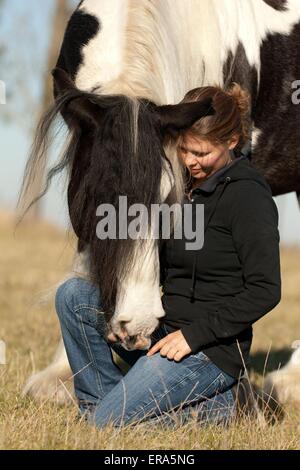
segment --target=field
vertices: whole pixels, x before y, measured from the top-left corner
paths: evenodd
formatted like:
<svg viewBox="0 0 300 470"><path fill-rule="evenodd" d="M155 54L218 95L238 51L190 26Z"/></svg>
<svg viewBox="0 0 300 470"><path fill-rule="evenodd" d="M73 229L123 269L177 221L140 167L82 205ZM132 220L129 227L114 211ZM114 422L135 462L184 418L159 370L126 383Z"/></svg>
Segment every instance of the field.
<svg viewBox="0 0 300 470"><path fill-rule="evenodd" d="M26 379L33 371L43 368L54 353L59 335L59 329L52 303L44 304L39 303L39 295L64 276L70 264L75 244L70 235L66 236L55 228L45 223L36 224L26 223L13 234L12 218L0 213L0 340L5 341L7 349L7 366L0 366L0 449L7 449L163 449L300 449L300 410L292 406L287 407L285 420L280 424L266 427L257 422L246 419L226 429L219 427L198 428L194 423L168 432L162 427L150 428L145 424L132 428L114 430L110 428L98 431L77 420L76 404L62 407L49 403L37 404L21 396L22 387ZM287 361L291 353L291 343L300 337L300 249L281 247L281 257L283 290L282 301L272 312L255 325L252 358L251 378L258 384L262 384L265 362L267 357L266 372L273 370Z"/></svg>

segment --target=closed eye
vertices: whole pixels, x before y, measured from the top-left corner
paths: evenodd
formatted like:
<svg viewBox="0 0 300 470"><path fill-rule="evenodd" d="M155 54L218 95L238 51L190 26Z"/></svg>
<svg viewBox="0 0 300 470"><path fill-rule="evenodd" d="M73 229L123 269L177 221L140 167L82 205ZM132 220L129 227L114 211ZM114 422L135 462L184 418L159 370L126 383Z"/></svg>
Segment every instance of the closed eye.
<svg viewBox="0 0 300 470"><path fill-rule="evenodd" d="M210 152L195 152L193 151L191 152L194 156L199 157L203 157L209 155Z"/></svg>
<svg viewBox="0 0 300 470"><path fill-rule="evenodd" d="M180 149L182 153L186 153L189 152L193 154L194 156L199 157L207 156L210 152L198 152L193 150L189 150L184 147L180 147Z"/></svg>

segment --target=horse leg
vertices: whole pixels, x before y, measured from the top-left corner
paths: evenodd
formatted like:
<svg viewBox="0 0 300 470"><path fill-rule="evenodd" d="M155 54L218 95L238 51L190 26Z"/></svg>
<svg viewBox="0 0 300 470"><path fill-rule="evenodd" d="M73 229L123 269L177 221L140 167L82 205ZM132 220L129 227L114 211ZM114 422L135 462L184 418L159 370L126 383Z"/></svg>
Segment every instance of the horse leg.
<svg viewBox="0 0 300 470"><path fill-rule="evenodd" d="M300 405L300 346L293 353L288 363L280 369L272 372L267 375L264 386L264 392L276 396L277 401L281 404L293 403L294 404Z"/></svg>
<svg viewBox="0 0 300 470"><path fill-rule="evenodd" d="M69 402L72 400L72 396L63 383L67 381L69 385L72 385L72 373L66 353L62 338L61 339L53 359L49 366L28 378L22 392L22 396L29 396L38 401L50 400L61 404ZM86 252L80 254L76 253L74 258L72 270L65 278L56 285L56 288L68 279L75 276L86 276L88 271L88 253ZM53 288L49 294L53 294Z"/></svg>
<svg viewBox="0 0 300 470"><path fill-rule="evenodd" d="M29 396L33 398L37 401L44 401L49 400L61 404L67 403L72 401L72 396L64 384L67 380L69 384L72 379L72 374L62 339L61 339L58 347L52 362L48 367L41 371L34 374L28 379L22 392L22 396Z"/></svg>

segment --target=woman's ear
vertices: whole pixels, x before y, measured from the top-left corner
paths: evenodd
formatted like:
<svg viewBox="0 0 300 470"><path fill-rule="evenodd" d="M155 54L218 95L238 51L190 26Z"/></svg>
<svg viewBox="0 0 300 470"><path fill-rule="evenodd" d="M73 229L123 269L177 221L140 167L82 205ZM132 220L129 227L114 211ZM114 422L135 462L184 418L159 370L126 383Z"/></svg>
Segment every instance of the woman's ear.
<svg viewBox="0 0 300 470"><path fill-rule="evenodd" d="M195 102L181 103L176 105L169 105L159 106L155 109L158 116L162 135L169 134L175 138L177 137L179 132L190 127L199 119L203 117L215 114L215 111L212 104L212 98L208 98Z"/></svg>
<svg viewBox="0 0 300 470"><path fill-rule="evenodd" d="M237 145L239 142L239 137L238 135L234 135L228 143L229 145L229 150L233 150Z"/></svg>

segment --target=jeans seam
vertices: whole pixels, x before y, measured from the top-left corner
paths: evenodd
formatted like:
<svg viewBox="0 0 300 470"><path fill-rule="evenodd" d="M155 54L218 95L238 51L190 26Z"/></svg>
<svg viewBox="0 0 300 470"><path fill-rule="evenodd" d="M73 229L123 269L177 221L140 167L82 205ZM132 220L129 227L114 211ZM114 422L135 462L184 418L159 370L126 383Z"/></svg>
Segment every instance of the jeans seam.
<svg viewBox="0 0 300 470"><path fill-rule="evenodd" d="M152 403L156 401L159 401L163 398L169 393L173 391L176 387L182 384L186 379L190 379L194 374L194 372L190 372L190 374L186 376L184 376L180 382L178 382L172 387L163 393L158 397L155 397L155 399L152 398L146 405L144 405L143 409L136 412L131 416L128 416L128 419L133 419L142 411ZM221 374L219 374L214 380L212 383L213 383L218 379ZM211 384L207 387L206 387L203 393L208 389Z"/></svg>
<svg viewBox="0 0 300 470"><path fill-rule="evenodd" d="M97 308L92 306L88 304L78 304L80 305L75 305L77 306L73 309L76 314L80 309L85 308L87 308L93 311L95 311L100 314L104 314L106 313L102 310L97 309Z"/></svg>
<svg viewBox="0 0 300 470"><path fill-rule="evenodd" d="M229 423L236 415L236 408L235 403L232 392L229 388L225 391L221 393L227 393L228 391L230 392L230 396L228 397L227 395L227 399L225 407L223 405L215 410L214 409L214 413L217 413L217 418L220 419L221 417L222 421L225 417L226 422ZM209 414L207 415L208 419L211 415L212 410L210 410ZM211 399L215 399L216 394L213 398ZM226 414L224 415L224 410Z"/></svg>
<svg viewBox="0 0 300 470"><path fill-rule="evenodd" d="M232 411L231 412L231 418L235 417L236 415L237 408L236 405L236 401L234 396L232 392L232 389L227 390L230 392L231 398L231 403L230 403Z"/></svg>
<svg viewBox="0 0 300 470"><path fill-rule="evenodd" d="M235 382L234 380L232 384L228 384L226 376L224 373L225 372L221 372L222 377L223 381L223 385L227 387L225 388L228 389L232 387L235 383Z"/></svg>
<svg viewBox="0 0 300 470"><path fill-rule="evenodd" d="M201 395L205 395L204 394L211 385L213 384L222 377L222 373L219 373L217 377L213 380L209 386L207 386L201 394L200 396L201 398ZM221 385L223 387L224 385L224 381Z"/></svg>
<svg viewBox="0 0 300 470"><path fill-rule="evenodd" d="M192 374L198 374L199 371L203 369L203 367L209 363L214 365L210 359L208 357L207 359L205 358L203 359L204 365L203 364L200 358L197 358L195 358L199 361L200 360L199 364L198 364L196 369L192 371L189 367L190 366L186 365L184 366L192 372ZM188 357L190 357L189 355Z"/></svg>
<svg viewBox="0 0 300 470"><path fill-rule="evenodd" d="M104 394L104 393L101 381L100 375L96 367L96 362L90 347L84 326L84 323L80 314L76 311L75 312L75 313L79 321L79 322L82 332L84 340L87 350L89 357L95 369L97 384L102 395Z"/></svg>

